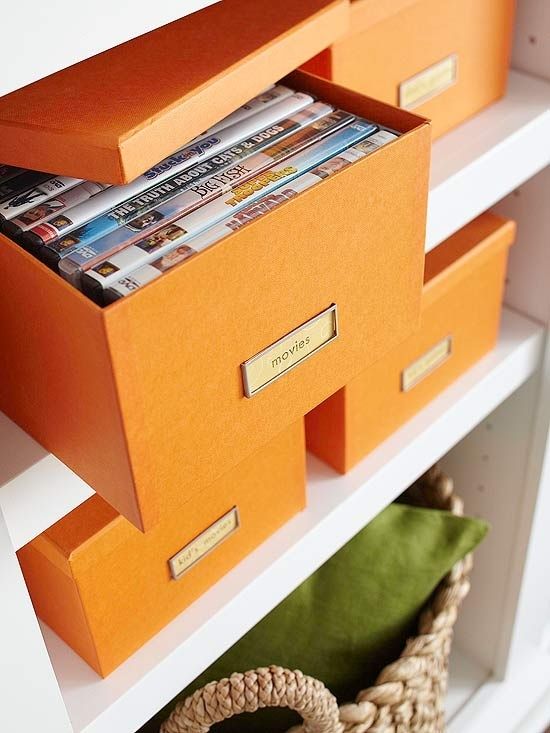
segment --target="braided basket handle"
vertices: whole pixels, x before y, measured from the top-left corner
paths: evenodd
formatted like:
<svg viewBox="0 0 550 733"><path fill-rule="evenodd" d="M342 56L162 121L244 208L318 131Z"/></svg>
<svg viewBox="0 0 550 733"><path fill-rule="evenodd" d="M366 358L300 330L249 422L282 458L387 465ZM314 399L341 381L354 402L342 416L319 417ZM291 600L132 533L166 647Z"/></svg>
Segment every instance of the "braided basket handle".
<svg viewBox="0 0 550 733"><path fill-rule="evenodd" d="M177 705L167 720L162 724L160 733L208 733L211 726L235 715L245 712L253 713L264 707L288 707L301 715L304 721L302 733L337 733L341 730L337 701L323 683L298 671L292 671L276 666L271 666L233 675L218 682L211 682Z"/></svg>

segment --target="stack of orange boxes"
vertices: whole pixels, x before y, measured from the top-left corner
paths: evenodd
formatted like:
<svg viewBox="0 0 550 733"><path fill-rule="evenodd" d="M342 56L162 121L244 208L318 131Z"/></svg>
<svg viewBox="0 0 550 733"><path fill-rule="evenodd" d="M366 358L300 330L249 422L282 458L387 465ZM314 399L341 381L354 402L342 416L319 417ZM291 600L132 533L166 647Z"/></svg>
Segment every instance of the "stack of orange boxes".
<svg viewBox="0 0 550 733"><path fill-rule="evenodd" d="M344 472L493 346L496 337L507 251L513 240L514 224L486 213L428 255L424 274L424 246L431 126L421 117L397 106L415 107L434 119L438 135L503 93L513 4L510 0L355 2L351 6L344 0L313 0L275 5L269 0L225 0L207 9L0 98L0 161L114 184L129 180L318 52L310 66L338 83L298 71L285 78L287 84L400 133L396 140L213 245L128 298L101 309L8 239L0 236L0 271L7 274L0 289L0 409L95 488L96 495L22 549L19 556L38 614L102 676L110 672L305 505L304 414L310 449Z"/></svg>
<svg viewBox="0 0 550 733"><path fill-rule="evenodd" d="M285 83L401 133L399 138L200 253L130 297L101 309L4 236L0 238L0 271L8 274L0 290L0 325L4 342L0 362L0 409L89 483L98 494L20 551L20 559L38 614L101 674L107 674L305 504L303 416L412 333L419 323L430 145L430 126L423 118L302 72L293 72ZM349 5L345 0L313 0L276 6L268 0L227 0L77 65L0 99L0 161L118 184L134 177L341 36L348 29ZM290 341L308 345L285 360Z"/></svg>

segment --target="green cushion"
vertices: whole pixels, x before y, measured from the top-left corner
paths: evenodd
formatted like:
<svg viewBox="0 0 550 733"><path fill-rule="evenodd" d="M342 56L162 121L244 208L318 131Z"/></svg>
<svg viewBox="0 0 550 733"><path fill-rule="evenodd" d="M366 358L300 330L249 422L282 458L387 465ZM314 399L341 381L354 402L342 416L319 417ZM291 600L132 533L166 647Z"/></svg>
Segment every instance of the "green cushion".
<svg viewBox="0 0 550 733"><path fill-rule="evenodd" d="M341 702L353 700L358 691L373 683L383 667L398 657L408 637L415 634L419 613L439 582L457 561L473 549L487 533L487 525L481 520L457 517L447 512L413 507L403 504L391 504L177 697L181 700L208 682L226 677L232 673L274 664L301 671L323 681ZM290 711L263 710L253 715L240 715L217 726L220 733L274 733L285 730L300 720ZM174 706L174 701L142 729L142 733L157 733L161 723Z"/></svg>

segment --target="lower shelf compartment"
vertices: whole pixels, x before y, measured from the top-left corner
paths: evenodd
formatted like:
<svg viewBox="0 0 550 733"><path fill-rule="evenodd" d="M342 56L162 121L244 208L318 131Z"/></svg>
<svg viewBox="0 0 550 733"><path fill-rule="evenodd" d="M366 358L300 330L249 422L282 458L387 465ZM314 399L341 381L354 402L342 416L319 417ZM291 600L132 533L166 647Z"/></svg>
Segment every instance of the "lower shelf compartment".
<svg viewBox="0 0 550 733"><path fill-rule="evenodd" d="M514 311L504 310L498 347L386 441L347 475L340 476L313 457L309 457L308 508L274 535L105 680L101 679L48 629L44 628L46 642L75 733L133 733L146 721L217 658L434 463L534 374L539 366L544 342L544 329ZM456 685L453 681L449 698L449 714L454 717L487 677L487 673L459 654L454 660Z"/></svg>

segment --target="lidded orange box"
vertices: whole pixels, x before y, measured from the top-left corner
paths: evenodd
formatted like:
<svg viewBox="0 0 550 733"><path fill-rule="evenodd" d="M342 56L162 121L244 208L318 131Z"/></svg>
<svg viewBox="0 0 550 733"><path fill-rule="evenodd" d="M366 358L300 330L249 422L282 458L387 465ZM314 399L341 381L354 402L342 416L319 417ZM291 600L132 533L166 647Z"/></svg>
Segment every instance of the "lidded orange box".
<svg viewBox="0 0 550 733"><path fill-rule="evenodd" d="M305 452L303 419L287 428L266 445L201 492L192 502L173 495L165 498L161 521L148 534L141 533L96 494L18 552L19 560L38 616L45 622L101 675L106 676L284 523L305 506Z"/></svg>
<svg viewBox="0 0 550 733"><path fill-rule="evenodd" d="M285 80L290 85L402 133L399 138L325 180L198 254L127 298L102 309L8 239L0 236L0 327L3 339L0 360L0 409L76 472L124 516L145 530L157 522L161 495L176 488L186 497L212 482L339 389L418 326L421 294L430 144L429 126L424 119L297 71ZM283 336L306 342L295 329L319 326L325 345L285 373ZM248 389L251 375L257 389ZM263 351L275 343L274 352Z"/></svg>
<svg viewBox="0 0 550 733"><path fill-rule="evenodd" d="M438 137L505 94L512 37L515 0L396 0L392 2L377 0L354 0L351 4L350 32L304 66L308 70L380 100L414 110L432 120L433 137Z"/></svg>
<svg viewBox="0 0 550 733"><path fill-rule="evenodd" d="M345 0L303 0L299 2L275 3L270 0L224 0L211 6L65 69L0 98L0 162L8 164L107 183L123 183L133 179L224 117L345 33L349 20L349 3Z"/></svg>
<svg viewBox="0 0 550 733"><path fill-rule="evenodd" d="M306 416L307 448L340 472L345 473L485 354L493 348L497 339L508 252L515 235L515 223L486 212L427 254L420 329Z"/></svg>

